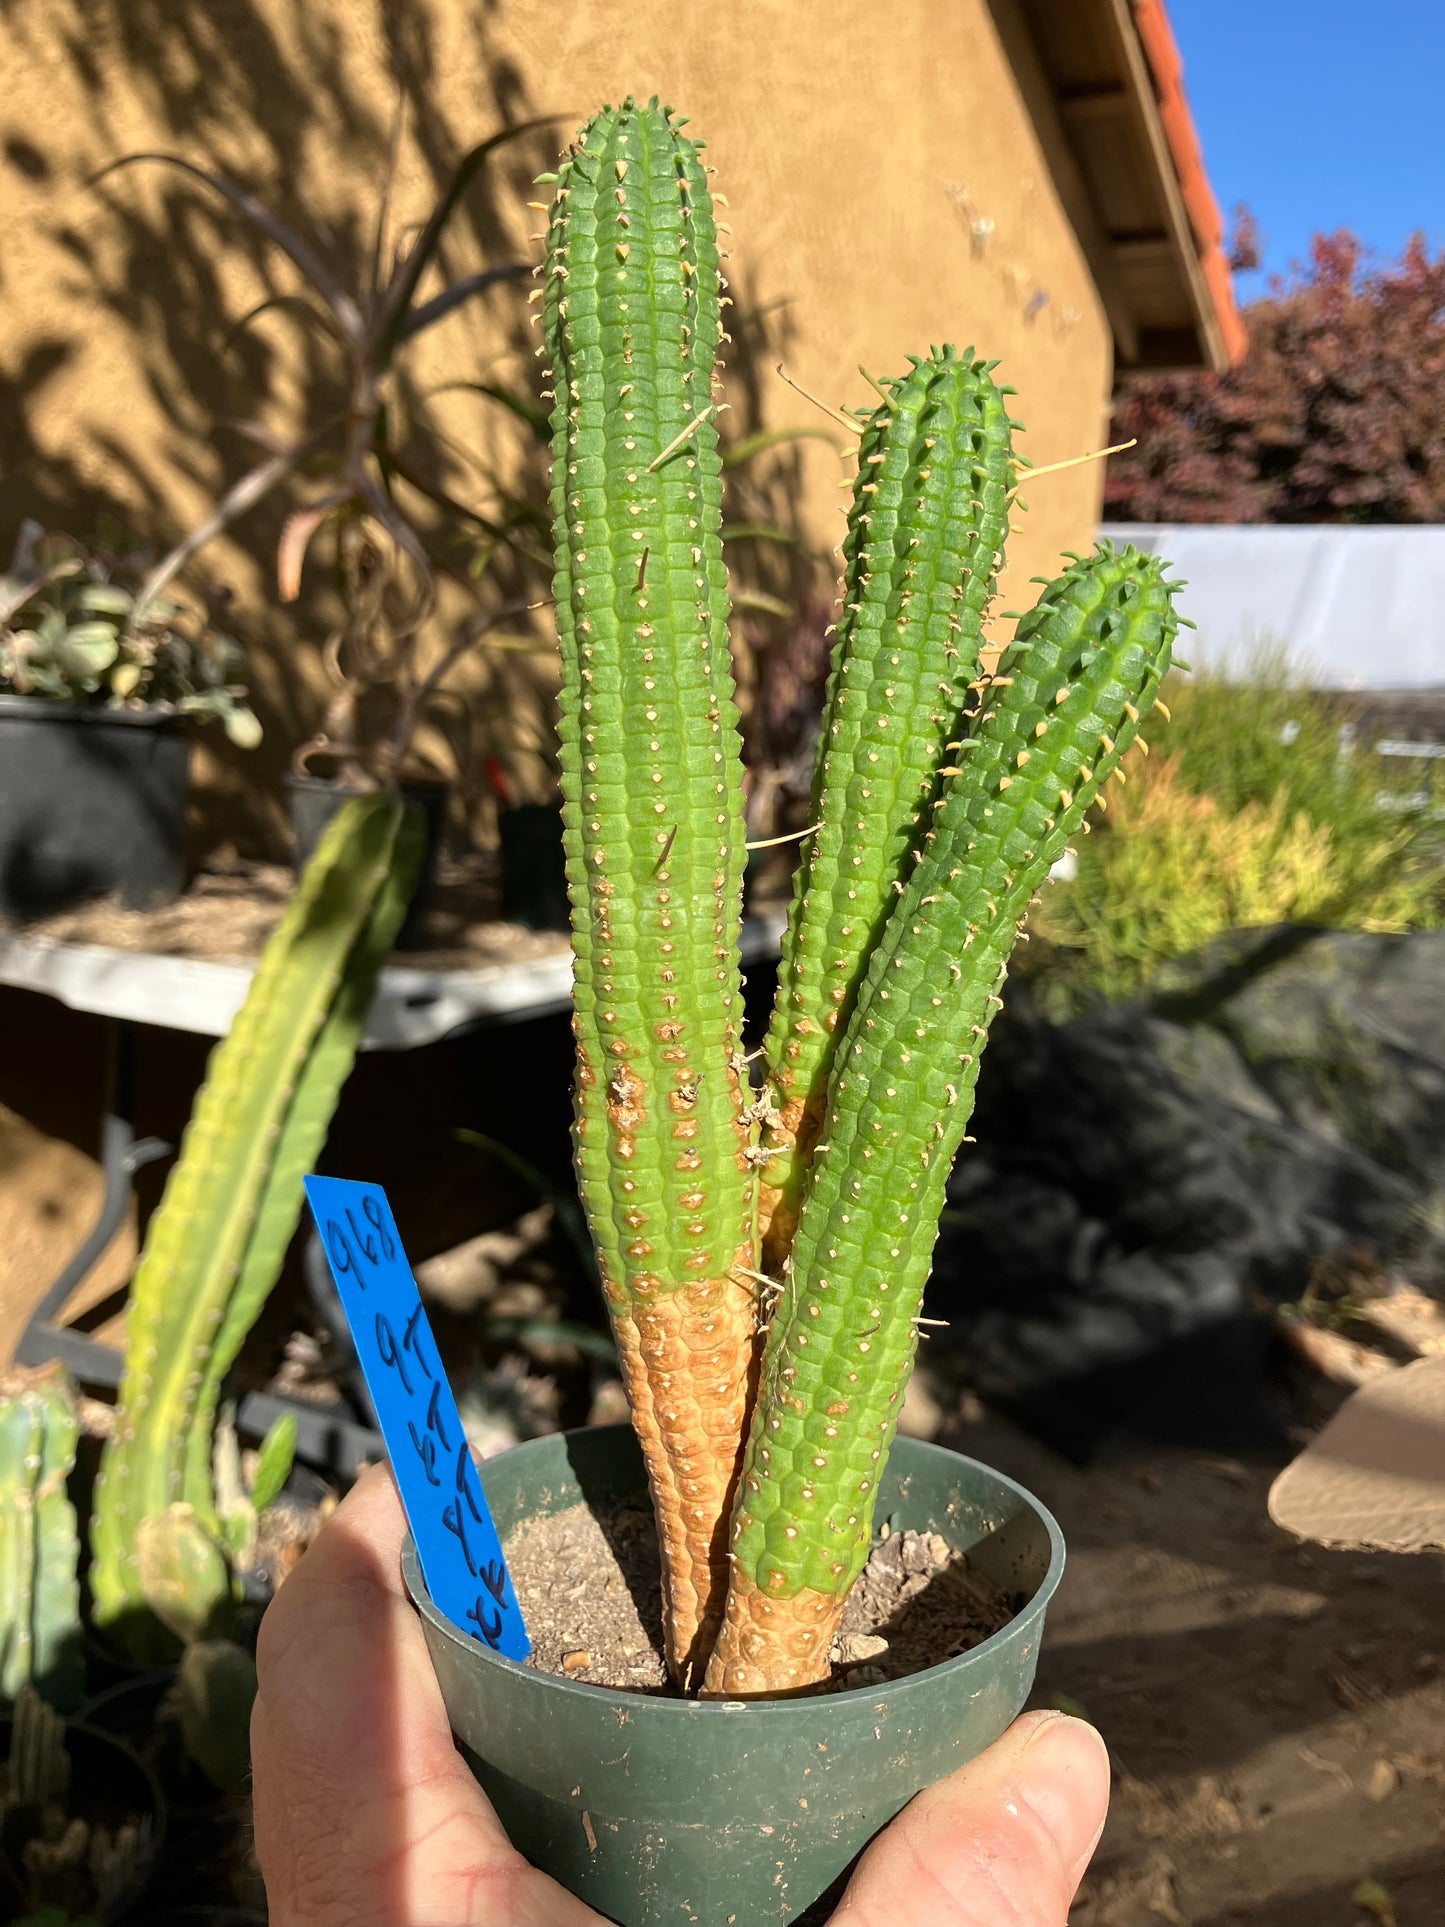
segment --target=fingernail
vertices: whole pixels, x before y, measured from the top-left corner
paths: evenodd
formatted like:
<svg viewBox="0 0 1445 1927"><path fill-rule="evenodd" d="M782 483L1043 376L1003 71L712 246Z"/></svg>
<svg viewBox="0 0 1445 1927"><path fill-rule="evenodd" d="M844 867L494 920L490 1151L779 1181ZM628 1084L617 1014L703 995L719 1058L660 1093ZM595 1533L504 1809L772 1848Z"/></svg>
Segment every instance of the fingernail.
<svg viewBox="0 0 1445 1927"><path fill-rule="evenodd" d="M1018 1777L1020 1792L1054 1841L1062 1863L1076 1880L1080 1877L1102 1834L1110 1783L1110 1768L1106 1746L1096 1729L1084 1721L1056 1713L1042 1720L1029 1736L1019 1759Z"/></svg>

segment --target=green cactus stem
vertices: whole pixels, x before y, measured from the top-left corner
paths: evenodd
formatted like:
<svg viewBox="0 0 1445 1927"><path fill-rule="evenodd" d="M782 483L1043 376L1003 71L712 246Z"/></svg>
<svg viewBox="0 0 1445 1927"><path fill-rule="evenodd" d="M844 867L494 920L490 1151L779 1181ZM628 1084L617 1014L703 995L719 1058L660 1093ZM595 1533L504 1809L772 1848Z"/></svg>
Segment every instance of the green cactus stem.
<svg viewBox="0 0 1445 1927"><path fill-rule="evenodd" d="M80 1619L77 1523L65 1486L74 1464L78 1427L74 1386L64 1368L55 1364L34 1373L24 1388L0 1401L0 1700L15 1702L31 1686L62 1711L73 1710L83 1691L83 1650Z"/></svg>
<svg viewBox="0 0 1445 1927"><path fill-rule="evenodd" d="M948 1171L965 1133L980 1058L1018 926L1032 896L1134 738L1167 670L1178 621L1159 561L1103 547L1048 586L1006 651L956 763L943 770L921 856L881 934L840 1046L786 1282L770 1328L732 1529L732 1573L723 1628L710 1661L704 1691L730 1697L790 1690L824 1677L843 1602L868 1553L875 1489L897 1425Z"/></svg>
<svg viewBox="0 0 1445 1927"><path fill-rule="evenodd" d="M278 1274L302 1206L302 1179L321 1149L342 1083L350 1071L378 972L406 912L422 840L417 814L388 792L349 801L330 824L262 956L245 1003L216 1049L160 1207L152 1220L131 1289L126 1360L115 1429L102 1457L92 1534L95 1624L143 1660L175 1650L162 1621L208 1628L230 1598L229 1564L212 1481L212 1434L221 1384ZM142 1581L142 1526L149 1520L147 1570L166 1573L165 1598L152 1602ZM171 1590L184 1581L193 1588L184 1600ZM217 1556L201 1554L197 1534Z"/></svg>
<svg viewBox="0 0 1445 1927"><path fill-rule="evenodd" d="M573 907L577 1071L575 1140L580 1184L655 1503L664 1560L665 1633L670 1667L681 1680L698 1671L719 1618L726 1581L725 1525L742 1445L755 1345L755 1295L743 1272L755 1264L749 1135L738 1065L741 1004L736 958L744 858L740 753L729 658L713 378L721 317L717 238L703 164L669 111L628 101L595 116L561 165L550 217L542 318L554 385L552 502L557 535L556 604L562 654L561 741L567 866Z"/></svg>
<svg viewBox="0 0 1445 1927"><path fill-rule="evenodd" d="M33 1687L26 1685L16 1696L11 1725L11 1735L3 1783L3 1803L6 1808L39 1809L66 1803L71 1783L71 1763L65 1744L65 1719Z"/></svg>
<svg viewBox="0 0 1445 1927"><path fill-rule="evenodd" d="M766 1048L771 1104L764 1120L759 1205L763 1272L781 1278L823 1112L835 1044L847 1022L869 956L911 867L909 857L921 834L944 745L960 726L968 691L978 674L983 621L993 595L1015 481L1008 408L987 364L944 347L886 386L887 398L863 431L845 553L845 581L809 820L817 829L803 848L780 966L778 995Z"/></svg>

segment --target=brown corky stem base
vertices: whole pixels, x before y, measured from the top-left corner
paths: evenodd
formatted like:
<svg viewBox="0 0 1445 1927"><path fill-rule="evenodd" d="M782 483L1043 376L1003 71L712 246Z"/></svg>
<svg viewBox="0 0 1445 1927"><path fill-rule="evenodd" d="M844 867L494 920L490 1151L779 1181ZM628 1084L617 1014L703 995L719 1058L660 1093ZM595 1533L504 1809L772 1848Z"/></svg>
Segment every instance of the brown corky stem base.
<svg viewBox="0 0 1445 1927"><path fill-rule="evenodd" d="M727 1533L734 1492L741 1464L756 1352L756 1303L736 1279L715 1279L679 1287L613 1316L622 1374L647 1469L663 1562L663 1622L668 1670L687 1689L699 1679L721 1622L728 1578Z"/></svg>
<svg viewBox="0 0 1445 1927"><path fill-rule="evenodd" d="M727 1595L724 1620L707 1667L701 1698L742 1698L783 1693L820 1682L829 1676L831 1650L847 1598L846 1592L831 1594L808 1589L783 1597L771 1596L735 1577Z"/></svg>

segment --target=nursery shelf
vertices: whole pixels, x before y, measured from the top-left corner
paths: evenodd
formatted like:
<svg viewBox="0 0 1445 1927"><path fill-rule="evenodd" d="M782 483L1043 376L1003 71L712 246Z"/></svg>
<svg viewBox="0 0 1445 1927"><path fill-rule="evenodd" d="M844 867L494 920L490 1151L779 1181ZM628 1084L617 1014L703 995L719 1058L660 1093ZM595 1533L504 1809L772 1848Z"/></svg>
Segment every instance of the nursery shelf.
<svg viewBox="0 0 1445 1927"><path fill-rule="evenodd" d="M247 993L254 967L250 961L222 961L82 944L0 930L0 984L47 994L72 1009L132 1024L146 1024L208 1036L223 1035ZM473 1027L542 1016L566 1009L571 1002L571 952L559 951L556 955L474 968L438 968L394 962L382 971L361 1044L362 1050L406 1050L424 1047ZM740 949L744 963L776 953L784 921L781 911L746 919Z"/></svg>
<svg viewBox="0 0 1445 1927"><path fill-rule="evenodd" d="M224 1035L245 997L255 967L252 961L205 959L82 943L0 929L0 984L48 996L75 1011L104 1017L109 1025L109 1074L100 1150L105 1185L101 1207L90 1233L47 1291L19 1343L17 1360L31 1365L60 1357L82 1382L112 1389L119 1383L121 1359L115 1350L58 1321L60 1311L109 1244L129 1210L136 1171L174 1148L161 1140L134 1136L132 1092L135 1028L147 1025L211 1037ZM382 970L362 1040L363 1051L404 1051L423 1048L485 1027L555 1014L571 1006L571 951L552 955L465 969L394 962ZM363 1402L358 1423L347 1409L252 1394L242 1404L237 1421L244 1436L260 1437L284 1409L298 1419L298 1456L323 1469L347 1476L383 1451ZM344 1358L350 1346L314 1239L304 1268L316 1311L335 1332ZM777 954L785 919L781 911L746 918L739 948L744 964Z"/></svg>

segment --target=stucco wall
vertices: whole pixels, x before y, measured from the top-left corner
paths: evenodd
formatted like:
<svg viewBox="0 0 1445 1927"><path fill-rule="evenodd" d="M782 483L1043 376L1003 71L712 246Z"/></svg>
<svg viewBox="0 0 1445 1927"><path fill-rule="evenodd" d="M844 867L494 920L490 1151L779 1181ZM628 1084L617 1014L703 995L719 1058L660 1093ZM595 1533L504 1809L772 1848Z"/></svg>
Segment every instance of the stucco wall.
<svg viewBox="0 0 1445 1927"><path fill-rule="evenodd" d="M458 153L505 121L560 110L559 126L504 151L450 230L448 273L532 248L531 174L554 163L559 141L601 99L657 92L704 134L736 235L730 428L828 423L775 376L776 362L832 404L869 399L857 365L882 373L946 339L1001 357L1033 461L1045 464L1099 445L1111 376L1108 336L1093 286L997 41L987 0L738 0L708 9L652 0L10 0L0 15L0 542L24 513L83 534L108 510L160 546L191 525L254 455L236 424L252 419L280 432L325 403L324 361L281 314L228 346L230 324L266 294L296 285L289 268L200 190L158 170L135 170L89 187L92 172L131 149L166 147L241 178L298 225L326 221L342 260L363 256L399 90L408 118L394 205L403 221L424 213ZM207 572L233 586L268 743L250 760L211 745L199 757L207 840L276 845L282 828L274 787L291 749L315 727L324 692L317 648L328 620L323 585L289 610L275 606L268 558L297 489L208 553ZM474 774L482 757L544 732L551 671L545 653L479 662L431 753ZM7 1196L25 1219L7 1236L0 1197L0 1251L23 1251L25 1281L0 1273L0 1300L54 1269L95 1206L94 1169L67 1153L41 1191L13 1179L41 1150L11 1121ZM537 382L521 290L455 315L425 341L415 387L478 379ZM1090 538L1099 499L1096 466L1041 479L1031 490L999 607L1019 607L1034 593L1023 585ZM824 441L787 448L752 473L766 506L827 547L839 538L846 463ZM456 394L433 406L459 449L505 466L517 451L495 408ZM493 499L487 480L460 455L444 458L443 480L477 507Z"/></svg>
<svg viewBox="0 0 1445 1927"><path fill-rule="evenodd" d="M559 110L562 135L600 99L658 91L705 135L736 233L731 427L828 422L775 376L775 362L832 403L869 398L856 366L887 372L933 342L977 343L1018 389L1027 456L1043 463L1098 445L1110 376L1107 335L1094 291L995 35L987 0L906 0L885 9L861 0L742 0L707 10L653 0L530 0L11 0L0 19L6 93L0 116L0 368L0 538L24 512L80 530L108 508L158 544L188 528L255 454L237 425L251 419L281 433L325 403L324 359L283 314L227 345L229 326L261 297L296 284L291 269L198 188L158 169L134 170L91 188L87 177L119 153L163 146L240 177L301 226L327 221L342 260L364 252L398 88L409 112L395 207L402 220L424 213L455 156L506 119ZM207 570L234 586L270 741L255 761L206 755L200 774L227 799L207 823L252 841L277 827L243 792L268 782L319 712L324 602L276 609L266 557L299 487L208 553ZM448 319L412 366L419 389L471 378L536 383L521 289ZM452 227L446 269L533 250L530 175L555 159L558 137L542 131L502 154ZM1093 468L1039 481L1016 546L1012 580L1023 583L1090 535L1100 478ZM461 453L443 456L444 480L477 507L495 498L465 454L507 465L516 448L493 406L456 393L431 406ZM472 673L472 713L448 726L468 768L506 739L505 708L547 685L546 663L509 660ZM844 463L824 443L808 443L755 474L792 498L814 540L837 540Z"/></svg>

